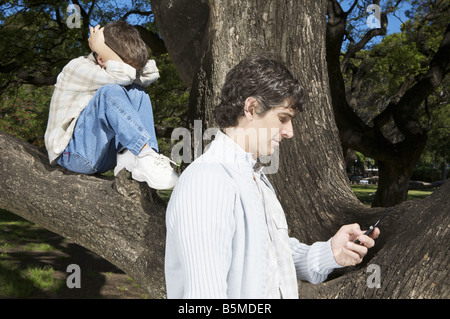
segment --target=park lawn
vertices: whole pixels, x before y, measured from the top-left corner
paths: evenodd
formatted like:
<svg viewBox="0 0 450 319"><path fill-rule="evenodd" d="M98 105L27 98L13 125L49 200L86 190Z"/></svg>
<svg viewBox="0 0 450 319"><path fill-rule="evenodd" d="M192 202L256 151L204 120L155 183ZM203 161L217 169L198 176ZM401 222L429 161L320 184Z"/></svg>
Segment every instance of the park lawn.
<svg viewBox="0 0 450 319"><path fill-rule="evenodd" d="M28 263L25 268L20 268L20 262L25 261L21 258L26 254L42 252L58 251L55 247L47 242L49 232L42 228L4 210L0 210L0 298L25 298L33 295L37 290L54 292L60 289L64 282L60 279L54 278L54 270L50 265L39 266L34 263ZM24 252L24 254L16 254L19 252Z"/></svg>
<svg viewBox="0 0 450 319"><path fill-rule="evenodd" d="M113 299L117 298L126 299L148 299L146 292L134 283L132 279L115 267L100 257L88 251L80 246L20 217L5 210L0 209L0 299L7 298L30 298L34 299L49 298L55 298L70 299L74 298L93 299ZM82 265L81 289L68 289L66 279L69 274L66 270L68 265L73 263Z"/></svg>
<svg viewBox="0 0 450 319"><path fill-rule="evenodd" d="M375 196L375 193L377 189L377 185L351 185L353 191L359 200L367 206L370 206ZM413 200L422 199L432 194L433 189L429 190L408 190L408 200Z"/></svg>

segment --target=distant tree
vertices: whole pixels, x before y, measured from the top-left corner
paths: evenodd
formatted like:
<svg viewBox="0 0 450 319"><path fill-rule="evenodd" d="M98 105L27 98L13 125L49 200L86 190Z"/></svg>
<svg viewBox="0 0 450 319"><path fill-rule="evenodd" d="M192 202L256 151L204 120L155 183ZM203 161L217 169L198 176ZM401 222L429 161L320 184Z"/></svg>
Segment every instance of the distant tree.
<svg viewBox="0 0 450 319"><path fill-rule="evenodd" d="M387 34L388 14L396 11L402 0L392 1L350 1L351 5L346 12L337 0L328 0L327 41L327 62L333 108L344 153L352 149L377 160L379 171L379 184L372 206L392 206L406 200L410 176L425 147L431 127L429 121L423 122L424 115L430 120L432 112L427 102L432 96L439 97L442 90L441 85L449 71L450 51L450 1L410 1L414 10L410 12L410 20L402 26L402 33L386 37L381 44L374 46L369 50L363 51L371 40ZM366 9L373 3L379 6L379 28L369 29L365 25L367 17Z"/></svg>

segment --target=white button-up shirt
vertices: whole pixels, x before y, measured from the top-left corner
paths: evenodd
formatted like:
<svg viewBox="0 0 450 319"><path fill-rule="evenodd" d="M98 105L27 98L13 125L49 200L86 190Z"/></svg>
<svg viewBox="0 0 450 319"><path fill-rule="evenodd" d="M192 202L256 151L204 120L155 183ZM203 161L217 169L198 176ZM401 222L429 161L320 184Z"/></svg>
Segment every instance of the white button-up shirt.
<svg viewBox="0 0 450 319"><path fill-rule="evenodd" d="M266 206L261 200L261 194L255 181L254 168L255 160L224 133L218 131L216 137L204 154L195 161L182 173L171 196L166 213L166 223L167 229L165 263L165 273L168 298L230 298L234 299L290 298L296 298L297 280L305 280L315 283L323 282L334 268L339 267L332 254L330 240L307 245L287 236L287 229L281 208L271 209L269 214L272 221L267 222L265 207L280 205L274 194L269 193L271 187L269 182L265 183L269 189L265 189L263 183L258 184L264 193ZM281 231L273 232L273 227L285 228ZM276 238L274 244L270 237Z"/></svg>
<svg viewBox="0 0 450 319"><path fill-rule="evenodd" d="M284 212L277 198L266 177L262 172L263 167L258 167L253 175L258 188L264 208L265 215L269 239L267 242L268 264L268 270L266 292L266 298L271 299L298 299L298 291L297 278L289 240L288 228Z"/></svg>

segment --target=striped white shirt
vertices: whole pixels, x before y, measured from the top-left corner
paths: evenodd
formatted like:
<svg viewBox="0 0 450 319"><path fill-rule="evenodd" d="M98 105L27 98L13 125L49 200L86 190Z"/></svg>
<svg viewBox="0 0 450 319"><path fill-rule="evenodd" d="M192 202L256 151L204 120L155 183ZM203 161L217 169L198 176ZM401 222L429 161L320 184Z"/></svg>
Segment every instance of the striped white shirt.
<svg viewBox="0 0 450 319"><path fill-rule="evenodd" d="M287 228L281 206L276 198L268 181L259 185L267 197L266 204L280 206L275 209L265 210L254 176L254 159L226 135L219 131L206 152L189 166L180 177L171 196L166 213L166 223L167 229L165 263L165 273L168 298L256 298L296 298L297 280L306 280L316 284L324 281L332 270L339 267L332 254L330 240L307 245L287 236ZM274 225L286 227L275 237L273 229ZM276 238L276 246L270 243L270 236ZM269 212L271 221L267 224L266 212ZM261 180L266 178L261 173Z"/></svg>
<svg viewBox="0 0 450 319"><path fill-rule="evenodd" d="M264 167L260 167L255 170L254 176L264 208L269 239L267 242L268 264L268 270L266 292L266 299L298 299L298 289L297 278L293 259L289 241L288 228L284 212L278 200L265 175L261 172Z"/></svg>

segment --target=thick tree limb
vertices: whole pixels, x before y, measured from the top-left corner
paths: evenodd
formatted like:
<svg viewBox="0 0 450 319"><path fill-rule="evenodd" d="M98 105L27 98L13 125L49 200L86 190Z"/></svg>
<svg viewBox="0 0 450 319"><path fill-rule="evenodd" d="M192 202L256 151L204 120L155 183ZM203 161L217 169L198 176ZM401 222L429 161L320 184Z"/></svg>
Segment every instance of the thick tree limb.
<svg viewBox="0 0 450 319"><path fill-rule="evenodd" d="M209 8L206 0L185 0L169 1L153 0L152 7L155 15L155 19L164 42L177 69L181 78L186 83L187 87L191 87L196 72L200 65L203 52L203 42L209 18Z"/></svg>
<svg viewBox="0 0 450 319"><path fill-rule="evenodd" d="M138 183L130 179L128 174L123 170L115 180L97 176L90 176L71 173L63 169L50 166L46 154L34 146L0 131L0 207L6 209L66 238L69 238L78 244L98 254L121 269L147 290L152 298L163 298L165 294L164 274L163 269L164 256L165 224L164 220L165 204L145 183Z"/></svg>
<svg viewBox="0 0 450 319"><path fill-rule="evenodd" d="M414 137L418 134L422 134L422 128L421 128L418 120L411 115L411 110L416 110L425 100L442 82L448 70L450 62L450 24L448 24L443 39L438 50L431 61L429 69L426 73L415 85L408 89L395 106L392 108L395 122L400 131L405 135Z"/></svg>
<svg viewBox="0 0 450 319"><path fill-rule="evenodd" d="M151 49L153 57L154 56L159 56L162 54L167 53L167 49L164 42L158 35L139 25L134 25L134 26L139 32L141 36L141 37L147 46Z"/></svg>
<svg viewBox="0 0 450 319"><path fill-rule="evenodd" d="M305 283L300 286L301 297L328 298L349 298L353 299L368 298L427 298L431 299L446 298L450 295L450 284L448 274L448 267L450 260L450 256L447 243L450 238L450 216L448 207L450 206L450 182L449 180L429 197L419 201L409 201L397 206L381 225L381 235L373 249L365 259L364 263L353 268L347 269L345 275L333 279L323 284L315 286ZM366 271L369 265L379 266L380 272L379 288L373 287L373 270ZM390 225L385 231L385 221ZM381 245L381 249L376 247Z"/></svg>

